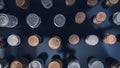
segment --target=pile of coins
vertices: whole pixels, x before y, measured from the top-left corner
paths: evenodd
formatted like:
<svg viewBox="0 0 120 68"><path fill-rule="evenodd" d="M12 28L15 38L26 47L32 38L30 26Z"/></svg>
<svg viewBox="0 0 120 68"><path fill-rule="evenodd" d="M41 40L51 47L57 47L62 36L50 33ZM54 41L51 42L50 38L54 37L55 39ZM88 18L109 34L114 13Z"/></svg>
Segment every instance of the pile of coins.
<svg viewBox="0 0 120 68"><path fill-rule="evenodd" d="M7 41L5 42L4 38L0 38L0 68L45 68L45 63L43 59L42 58L38 58L31 61L27 58L25 57L18 59L16 59L11 62L7 61L4 57L5 57L5 55L4 51L6 43L12 47L16 47L21 45L22 41L20 35L14 34L12 34L7 37ZM93 34L89 35L84 38L85 43L90 46L95 46L100 42L102 42L104 44L113 45L118 42L118 39L116 35L111 33L105 33L101 41L99 36L95 34ZM18 17L13 15L4 13L0 13L0 28L12 28L17 27L17 26L19 22ZM39 28L42 22L43 24L42 18L41 16L35 13L31 13L26 16L26 23L28 26L29 27L33 29ZM47 44L51 50L56 50L60 48L62 44L62 40L64 39L60 38L62 37L57 35L50 38ZM55 15L53 19L53 23L56 28L61 28L66 25L67 18L66 17L64 14L59 13ZM42 36L41 36L37 34L32 34L34 35L30 35L27 40L28 45L32 47L35 47L39 46L42 42L43 41ZM98 25L99 25L106 22L107 16L106 12L100 11L95 15L93 16L92 20L93 24ZM89 59L88 63L88 67L91 68L104 68L104 66L103 62L98 59L99 58L93 57ZM87 14L84 12L82 11L78 11L80 12L75 13L74 18L75 23L73 23L79 25L83 23L84 23L87 18ZM63 68L63 61L65 61L60 59L60 58L52 58L48 65L48 68ZM81 41L81 36L80 38L79 34L75 33L70 35L67 40L69 44L75 46L73 45L78 45ZM28 9L31 4L30 4L29 0L15 0L16 6L19 8L24 9ZM78 59L73 59L68 62L67 68L82 68ZM112 16L112 21L116 26L120 26L120 11L116 11ZM52 8L54 4L53 0L41 0L41 2L42 6L46 9L48 9ZM117 3L118 5L119 0L105 0L104 5L107 7L111 7L116 5ZM87 0L86 4L90 7L93 7L97 5L99 1L100 0ZM67 7L71 7L75 5L76 1L77 0L65 0L65 3ZM118 61L114 61L110 63L111 68L120 68L120 62ZM5 4L4 0L0 0L0 10L4 9Z"/></svg>

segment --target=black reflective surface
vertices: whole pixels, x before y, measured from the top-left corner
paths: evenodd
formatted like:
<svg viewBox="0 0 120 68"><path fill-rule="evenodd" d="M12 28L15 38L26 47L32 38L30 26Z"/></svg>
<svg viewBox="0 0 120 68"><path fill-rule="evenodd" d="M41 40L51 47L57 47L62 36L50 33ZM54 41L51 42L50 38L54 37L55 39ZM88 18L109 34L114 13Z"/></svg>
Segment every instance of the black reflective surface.
<svg viewBox="0 0 120 68"><path fill-rule="evenodd" d="M87 61L88 58L92 56L96 57L104 63L105 67L106 68L110 68L109 65L106 60L109 57L116 58L114 59L120 60L120 26L116 26L115 23L114 25L111 18L114 13L118 11L120 11L120 2L116 5L111 8L105 7L104 5L104 1L106 0L99 0L99 2L96 6L92 7L87 6L87 0L77 0L74 6L70 7L67 7L65 4L65 0L55 0L53 1L54 3L53 7L49 9L45 9L42 5L40 1L41 0L30 0L30 6L29 8L25 10L18 8L15 4L15 0L5 0L5 8L2 10L0 10L0 13L5 13L9 14L14 15L18 18L19 22L19 23L16 27L11 29L5 28L0 28L0 37L1 37L6 40L9 35L12 34L18 34L21 38L22 41L20 46L16 47L10 47L6 42L6 51L5 51L7 59L10 61L14 59L17 59L26 55L29 55L31 59L29 60L32 60L36 58L41 54L45 62L45 68L47 68L48 64L51 60L54 55L59 55L63 61L63 68L67 68L67 64L70 59L68 58L71 57L75 57L80 60L81 68L88 68ZM40 16L42 20L42 24L37 29L33 29L28 26L26 22L26 18L29 13L35 13L39 15ZM55 35L57 35L61 37L62 38L62 42L61 47L57 50L53 50L48 47L48 39ZM102 38L105 33L111 33L117 35L118 39L118 41L115 45L111 46L102 43ZM43 41L39 46L34 48L29 46L27 42L28 37L33 34L37 34L40 35L43 39ZM92 17L98 13L99 11L103 11L107 13L107 17L106 21L102 24L101 25L97 25L93 24L92 19ZM99 44L97 46L93 47L86 45L85 41L84 41L86 36L91 34L95 34L99 36L100 40ZM65 26L61 28L58 28L54 26L53 19L56 14L61 14L65 15L67 21L66 22ZM81 25L75 24L74 18L75 14L79 11L83 11L86 13L87 17L86 21L82 24ZM80 43L78 45L74 46L70 45L67 40L70 35L72 34L75 33L79 35L81 39Z"/></svg>

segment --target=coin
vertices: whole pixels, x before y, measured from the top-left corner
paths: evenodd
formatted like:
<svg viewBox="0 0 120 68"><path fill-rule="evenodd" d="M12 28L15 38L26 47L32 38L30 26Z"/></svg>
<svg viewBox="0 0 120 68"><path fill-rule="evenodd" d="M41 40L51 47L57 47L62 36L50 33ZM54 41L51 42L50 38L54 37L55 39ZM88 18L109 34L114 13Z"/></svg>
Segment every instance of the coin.
<svg viewBox="0 0 120 68"><path fill-rule="evenodd" d="M68 68L81 68L78 60L74 60L70 62L69 61Z"/></svg>
<svg viewBox="0 0 120 68"><path fill-rule="evenodd" d="M87 5L91 6L95 6L98 2L98 0L87 0Z"/></svg>
<svg viewBox="0 0 120 68"><path fill-rule="evenodd" d="M49 41L48 44L51 49L58 49L59 48L61 44L61 40L60 37L56 36L52 37Z"/></svg>
<svg viewBox="0 0 120 68"><path fill-rule="evenodd" d="M120 12L115 12L113 16L113 21L116 25L120 25Z"/></svg>
<svg viewBox="0 0 120 68"><path fill-rule="evenodd" d="M78 35L76 34L72 34L69 38L69 40L68 40L70 44L75 45L79 43L80 39Z"/></svg>
<svg viewBox="0 0 120 68"><path fill-rule="evenodd" d="M66 5L69 6L73 6L75 4L76 0L65 0Z"/></svg>
<svg viewBox="0 0 120 68"><path fill-rule="evenodd" d="M109 44L111 45L116 43L117 41L117 39L115 35L110 34L106 34L106 35L103 40L104 43Z"/></svg>
<svg viewBox="0 0 120 68"><path fill-rule="evenodd" d="M9 36L8 35L7 41L10 46L16 46L20 45L21 41L20 37L18 35L12 34Z"/></svg>
<svg viewBox="0 0 120 68"><path fill-rule="evenodd" d="M30 61L29 68L43 68L42 64L38 61L37 60L35 60L31 62Z"/></svg>
<svg viewBox="0 0 120 68"><path fill-rule="evenodd" d="M107 16L105 12L98 12L100 13L96 13L98 14L94 17L93 22L96 24L100 24L104 22L106 20Z"/></svg>
<svg viewBox="0 0 120 68"><path fill-rule="evenodd" d="M10 68L23 68L22 63L16 60L15 60L11 63Z"/></svg>
<svg viewBox="0 0 120 68"><path fill-rule="evenodd" d="M75 22L78 24L80 24L84 22L86 18L86 14L83 12L77 12L75 16Z"/></svg>
<svg viewBox="0 0 120 68"><path fill-rule="evenodd" d="M28 0L16 0L16 5L21 8L26 9L28 8L29 4Z"/></svg>
<svg viewBox="0 0 120 68"><path fill-rule="evenodd" d="M40 36L36 35L31 35L28 39L28 44L33 47L34 47L38 46L41 40Z"/></svg>
<svg viewBox="0 0 120 68"><path fill-rule="evenodd" d="M111 6L110 7L118 3L120 1L118 0L106 0L106 2L105 2L107 6Z"/></svg>
<svg viewBox="0 0 120 68"><path fill-rule="evenodd" d="M62 68L61 64L57 61L53 61L49 63L48 68Z"/></svg>

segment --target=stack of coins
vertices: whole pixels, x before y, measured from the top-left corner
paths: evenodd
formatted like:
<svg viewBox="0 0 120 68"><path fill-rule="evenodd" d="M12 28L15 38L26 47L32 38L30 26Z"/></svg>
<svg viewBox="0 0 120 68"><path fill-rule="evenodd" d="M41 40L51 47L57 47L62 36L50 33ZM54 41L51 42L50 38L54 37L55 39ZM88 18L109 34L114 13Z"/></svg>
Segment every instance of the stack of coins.
<svg viewBox="0 0 120 68"><path fill-rule="evenodd" d="M80 39L78 35L76 34L72 34L69 38L68 40L70 44L75 45L79 43Z"/></svg>
<svg viewBox="0 0 120 68"><path fill-rule="evenodd" d="M15 16L7 14L1 13L0 14L0 27L4 27L11 28L15 27L18 23L18 20Z"/></svg>
<svg viewBox="0 0 120 68"><path fill-rule="evenodd" d="M113 16L113 21L116 25L120 25L120 12L115 12Z"/></svg>
<svg viewBox="0 0 120 68"><path fill-rule="evenodd" d="M16 0L16 4L19 8L26 9L28 8L30 3L29 2L28 0Z"/></svg>
<svg viewBox="0 0 120 68"><path fill-rule="evenodd" d="M26 19L27 24L32 28L38 28L41 23L41 18L36 14L34 13L32 13L28 15Z"/></svg>
<svg viewBox="0 0 120 68"><path fill-rule="evenodd" d="M48 44L51 49L58 49L60 47L61 43L61 38L59 36L55 36L53 37L49 40Z"/></svg>
<svg viewBox="0 0 120 68"><path fill-rule="evenodd" d="M77 12L75 16L75 22L78 24L80 24L84 22L86 18L86 14L83 12Z"/></svg>
<svg viewBox="0 0 120 68"><path fill-rule="evenodd" d="M99 24L103 23L106 19L107 16L105 12L98 12L96 16L94 17L93 21L95 24Z"/></svg>
<svg viewBox="0 0 120 68"><path fill-rule="evenodd" d="M119 2L119 0L106 0L105 4L110 7L111 7Z"/></svg>
<svg viewBox="0 0 120 68"><path fill-rule="evenodd" d="M38 35L31 35L28 39L28 44L33 47L34 47L38 46L41 41L41 37Z"/></svg>
<svg viewBox="0 0 120 68"><path fill-rule="evenodd" d="M117 39L115 35L111 34L106 34L103 40L104 43L112 45L116 43L117 41Z"/></svg>
<svg viewBox="0 0 120 68"><path fill-rule="evenodd" d="M18 35L14 34L10 34L12 35L8 36L7 41L10 46L19 46L21 42L21 39Z"/></svg>

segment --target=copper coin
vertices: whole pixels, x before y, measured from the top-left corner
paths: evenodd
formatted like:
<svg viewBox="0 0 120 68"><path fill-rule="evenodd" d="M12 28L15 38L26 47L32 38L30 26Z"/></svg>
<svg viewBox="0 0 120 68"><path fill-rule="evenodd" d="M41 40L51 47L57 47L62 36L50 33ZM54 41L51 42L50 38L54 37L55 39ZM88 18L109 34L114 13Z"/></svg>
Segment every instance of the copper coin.
<svg viewBox="0 0 120 68"><path fill-rule="evenodd" d="M16 0L16 5L21 8L25 9L29 6L29 2L26 0Z"/></svg>
<svg viewBox="0 0 120 68"><path fill-rule="evenodd" d="M61 44L61 40L60 37L56 36L52 37L49 41L48 44L51 49L58 49L59 48Z"/></svg>
<svg viewBox="0 0 120 68"><path fill-rule="evenodd" d="M90 6L95 6L98 2L98 0L87 0L87 4Z"/></svg>
<svg viewBox="0 0 120 68"><path fill-rule="evenodd" d="M28 44L33 47L34 47L38 46L41 40L40 36L36 35L31 35L28 39Z"/></svg>
<svg viewBox="0 0 120 68"><path fill-rule="evenodd" d="M62 66L60 62L56 61L53 61L49 63L48 68L62 68Z"/></svg>
<svg viewBox="0 0 120 68"><path fill-rule="evenodd" d="M96 16L93 20L93 22L96 24L100 24L106 20L107 16L105 12L99 12L99 14L98 12Z"/></svg>
<svg viewBox="0 0 120 68"><path fill-rule="evenodd" d="M108 6L112 6L118 3L120 1L118 0L106 0L106 5Z"/></svg>
<svg viewBox="0 0 120 68"><path fill-rule="evenodd" d="M116 43L117 41L117 40L116 36L111 34L107 34L103 40L104 43L109 44L111 45Z"/></svg>
<svg viewBox="0 0 120 68"><path fill-rule="evenodd" d="M75 22L78 24L80 24L84 22L86 18L86 14L83 12L77 12L75 16Z"/></svg>
<svg viewBox="0 0 120 68"><path fill-rule="evenodd" d="M69 6L73 6L75 4L76 0L65 0L66 5Z"/></svg>
<svg viewBox="0 0 120 68"><path fill-rule="evenodd" d="M16 60L12 62L10 66L10 68L23 68L22 63Z"/></svg>
<svg viewBox="0 0 120 68"><path fill-rule="evenodd" d="M69 43L73 45L75 45L79 43L80 39L78 35L76 34L72 34L69 38Z"/></svg>

